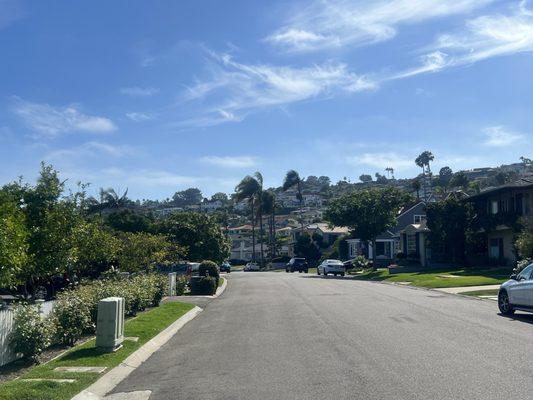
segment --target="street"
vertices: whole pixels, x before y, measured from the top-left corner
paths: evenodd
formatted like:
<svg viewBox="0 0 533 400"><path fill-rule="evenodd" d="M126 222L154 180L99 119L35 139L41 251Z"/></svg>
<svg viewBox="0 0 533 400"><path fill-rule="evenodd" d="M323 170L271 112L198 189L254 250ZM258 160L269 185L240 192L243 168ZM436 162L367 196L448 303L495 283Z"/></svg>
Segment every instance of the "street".
<svg viewBox="0 0 533 400"><path fill-rule="evenodd" d="M456 399L524 399L533 397L533 316L522 314L509 318L498 315L496 302L468 298L434 291L330 277L325 279L314 275L278 273L250 273L236 272L229 276L228 288L223 295L207 304L203 312L174 336L171 340L117 387L114 392L152 390L151 400L176 399L263 399Z"/></svg>

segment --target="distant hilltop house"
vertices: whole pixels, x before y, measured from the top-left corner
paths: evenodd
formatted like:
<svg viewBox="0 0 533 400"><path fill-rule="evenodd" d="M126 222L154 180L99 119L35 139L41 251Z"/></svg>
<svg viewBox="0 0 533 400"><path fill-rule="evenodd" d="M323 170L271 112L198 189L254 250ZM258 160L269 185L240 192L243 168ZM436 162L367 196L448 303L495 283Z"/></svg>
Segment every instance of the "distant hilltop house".
<svg viewBox="0 0 533 400"><path fill-rule="evenodd" d="M515 236L516 234L514 226L518 218L526 216L530 217L533 216L533 177L529 178L522 178L515 182L486 190L478 194L467 198L466 201L472 203L474 207L481 226L485 226L481 231L486 235L487 251L486 256L501 263L513 264L517 261L517 257L514 247Z"/></svg>

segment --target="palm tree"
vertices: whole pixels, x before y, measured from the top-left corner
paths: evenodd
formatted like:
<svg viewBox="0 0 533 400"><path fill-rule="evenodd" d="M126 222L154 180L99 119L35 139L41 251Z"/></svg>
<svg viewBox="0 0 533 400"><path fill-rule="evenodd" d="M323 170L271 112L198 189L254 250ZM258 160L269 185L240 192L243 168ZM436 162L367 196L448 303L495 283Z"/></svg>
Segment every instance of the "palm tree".
<svg viewBox="0 0 533 400"><path fill-rule="evenodd" d="M276 248L275 247L275 235L276 237L275 228L275 208L276 210L275 196L274 192L270 190L262 191L262 201L261 205L263 214L269 215L269 238L270 258L275 257Z"/></svg>
<svg viewBox="0 0 533 400"><path fill-rule="evenodd" d="M244 178L241 181L236 187L235 201L239 202L243 200L247 200L250 205L251 209L252 235L252 261L256 262L255 261L255 201L256 195L260 189L260 185L258 181L253 177L248 175Z"/></svg>
<svg viewBox="0 0 533 400"><path fill-rule="evenodd" d="M430 193L431 181L431 175L430 162L434 160L434 156L430 151L426 150L419 155L415 160L416 165L422 168L423 182L424 196L424 200L427 201L429 197Z"/></svg>
<svg viewBox="0 0 533 400"><path fill-rule="evenodd" d="M129 206L134 202L127 197L128 189L121 195L117 193L118 192L111 188L106 189L100 188L99 193L99 200L92 196L87 199L88 209L89 213L97 212L101 212L107 209L117 209Z"/></svg>
<svg viewBox="0 0 533 400"><path fill-rule="evenodd" d="M264 235L263 222L263 177L260 172L256 172L254 175L255 180L258 182L259 186L258 190L256 191L255 195L257 199L257 211L259 220L260 228L260 250L261 266L264 267L264 256L263 239Z"/></svg>
<svg viewBox="0 0 533 400"><path fill-rule="evenodd" d="M286 175L283 183L282 190L286 191L291 188L296 186L297 190L296 196L300 204L300 220L302 231L303 233L303 220L302 216L303 208L303 199L302 190L303 180L295 170L289 170Z"/></svg>

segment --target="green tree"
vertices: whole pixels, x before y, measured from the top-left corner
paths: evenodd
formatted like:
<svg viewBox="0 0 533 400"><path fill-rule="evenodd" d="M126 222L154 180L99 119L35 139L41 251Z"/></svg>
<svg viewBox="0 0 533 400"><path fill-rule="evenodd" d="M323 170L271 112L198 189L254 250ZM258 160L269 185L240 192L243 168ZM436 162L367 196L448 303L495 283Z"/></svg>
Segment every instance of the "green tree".
<svg viewBox="0 0 533 400"><path fill-rule="evenodd" d="M473 212L471 204L463 202L453 196L444 201L428 204L426 208L427 221L427 225L430 230L429 237L430 246L435 253L446 254L451 255L451 261L455 263L460 263L465 261L467 249L467 243L474 234L475 229L473 229L472 224Z"/></svg>
<svg viewBox="0 0 533 400"><path fill-rule="evenodd" d="M121 249L121 241L105 228L99 220L93 221L83 221L76 226L73 231L74 243L72 258L72 270L80 276L89 276L95 278L108 269L116 262L118 254Z"/></svg>
<svg viewBox="0 0 533 400"><path fill-rule="evenodd" d="M188 189L181 191L175 193L172 198L173 203L178 207L184 207L184 206L200 204L203 199L202 192L197 188L188 188Z"/></svg>
<svg viewBox="0 0 533 400"><path fill-rule="evenodd" d="M184 251L176 251L176 247L163 235L155 235L147 233L130 233L126 232L118 235L121 242L117 256L118 266L121 271L128 272L146 272L153 271L155 267L159 264L169 261L177 262Z"/></svg>
<svg viewBox="0 0 533 400"><path fill-rule="evenodd" d="M451 179L450 182L450 186L453 187L462 187L460 188L466 189L468 186L469 181L466 175L463 171L458 171L460 172L455 173Z"/></svg>
<svg viewBox="0 0 533 400"><path fill-rule="evenodd" d="M153 227L154 219L151 214L149 215L144 214L128 209L112 212L105 219L106 224L115 230L125 232L153 232Z"/></svg>
<svg viewBox="0 0 533 400"><path fill-rule="evenodd" d="M393 227L396 222L395 217L401 206L409 201L410 197L404 192L395 188L389 187L380 189L366 189L355 192L347 193L331 201L325 213L325 217L332 225L348 227L354 235L363 241L372 243L375 250L375 243L376 237L380 234ZM375 259L375 251L373 255Z"/></svg>
<svg viewBox="0 0 533 400"><path fill-rule="evenodd" d="M297 257L303 257L312 265L316 265L317 261L320 259L321 255L320 249L318 247L314 242L309 234L304 232L303 234L298 237L294 246L294 251Z"/></svg>
<svg viewBox="0 0 533 400"><path fill-rule="evenodd" d="M186 249L188 258L192 261L212 260L221 263L229 257L230 245L218 223L209 215L191 212L174 213L158 223L157 231L162 234L167 235L168 239L176 246L183 249Z"/></svg>
<svg viewBox="0 0 533 400"><path fill-rule="evenodd" d="M451 168L447 166L443 167L439 170L439 183L442 187L446 188L450 182L453 176L453 172Z"/></svg>
<svg viewBox="0 0 533 400"><path fill-rule="evenodd" d="M421 186L420 180L417 178L418 179L413 179L411 182L411 188L415 191L416 191L417 200L421 199L420 198L420 194Z"/></svg>
<svg viewBox="0 0 533 400"><path fill-rule="evenodd" d="M211 196L211 201L220 201L224 204L226 204L228 201L229 200L227 194L222 192L217 192Z"/></svg>
<svg viewBox="0 0 533 400"><path fill-rule="evenodd" d="M29 260L28 249L28 238L29 234L26 227L24 215L17 203L9 194L2 190L0 192L0 288L11 288L21 283L20 278L21 272L26 266Z"/></svg>
<svg viewBox="0 0 533 400"><path fill-rule="evenodd" d="M528 258L533 260L533 218L529 217L530 218L525 218L522 222L523 227L521 231L517 237L516 246L519 256L524 259Z"/></svg>
<svg viewBox="0 0 533 400"><path fill-rule="evenodd" d="M363 174L359 176L359 180L364 183L372 182L373 179L371 175L367 174Z"/></svg>
<svg viewBox="0 0 533 400"><path fill-rule="evenodd" d="M296 196L300 204L300 212L303 208L303 192L302 194L303 188L303 181L299 174L294 170L289 170L286 174L282 187L282 191L286 191L292 188L296 187L297 193L296 191ZM303 220L300 216L300 223L303 230Z"/></svg>

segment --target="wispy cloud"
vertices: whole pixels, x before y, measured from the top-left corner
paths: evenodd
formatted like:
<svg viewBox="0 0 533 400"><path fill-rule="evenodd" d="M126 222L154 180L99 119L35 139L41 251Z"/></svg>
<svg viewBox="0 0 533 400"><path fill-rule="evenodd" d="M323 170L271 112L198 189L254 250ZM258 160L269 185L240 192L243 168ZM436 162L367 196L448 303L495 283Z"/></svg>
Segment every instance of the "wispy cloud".
<svg viewBox="0 0 533 400"><path fill-rule="evenodd" d="M515 132L506 128L502 126L492 126L484 129L485 140L484 140L483 144L487 146L494 147L508 147L523 141L526 137L526 135L521 133Z"/></svg>
<svg viewBox="0 0 533 400"><path fill-rule="evenodd" d="M286 50L297 52L342 47L348 45L361 45L370 44L387 40L395 36L400 25L416 23L433 18L465 13L494 1L492 0L374 0L314 0L294 13L281 28L266 38L268 42L282 47Z"/></svg>
<svg viewBox="0 0 533 400"><path fill-rule="evenodd" d="M391 167L398 171L414 168L414 158L412 159L407 157L403 154L399 154L394 152L376 152L374 153L365 153L355 156L350 156L345 159L346 163L357 166L364 165L377 168L381 171L387 167Z"/></svg>
<svg viewBox="0 0 533 400"><path fill-rule="evenodd" d="M256 158L249 156L206 156L200 158L200 161L204 163L220 167L229 168L246 168L256 166L257 162Z"/></svg>
<svg viewBox="0 0 533 400"><path fill-rule="evenodd" d="M93 116L85 114L79 110L78 106L74 105L70 105L65 107L56 107L46 104L33 103L16 98L12 111L20 118L33 130L41 136L51 137L55 137L62 134L74 132L83 132L99 134L112 132L118 128L115 125L109 118L98 116Z"/></svg>
<svg viewBox="0 0 533 400"><path fill-rule="evenodd" d="M511 55L517 53L533 51L533 12L527 9L525 0L505 14L484 15L467 21L463 29L452 33L441 34L432 45L428 46L430 53L422 56L420 66L392 75L387 79L401 79L425 73L438 71L445 68L471 64L493 57Z"/></svg>
<svg viewBox="0 0 533 400"><path fill-rule="evenodd" d="M295 68L287 66L275 66L263 64L245 64L234 61L230 55L210 52L215 63L211 69L211 79L204 81L198 82L184 93L182 97L183 101L200 101L204 107L203 116L188 120L187 122L205 126L231 121L240 121L247 113L260 109L285 105L315 99L323 98L341 93L349 93L375 89L376 85L368 77L350 72L345 64L339 63L329 63L303 68Z"/></svg>
<svg viewBox="0 0 533 400"><path fill-rule="evenodd" d="M49 161L59 162L74 161L78 163L82 160L105 156L113 158L117 158L135 154L135 150L133 147L126 145L114 145L102 142L90 141L74 147L54 150L45 155L45 159Z"/></svg>
<svg viewBox="0 0 533 400"><path fill-rule="evenodd" d="M135 97L147 97L152 96L158 93L159 93L159 89L154 87L142 87L134 86L132 87L125 87L120 89L120 93L124 95Z"/></svg>
<svg viewBox="0 0 533 400"><path fill-rule="evenodd" d="M154 117L150 114L141 112L128 112L130 113L126 113L126 117L131 120L135 122L140 122L150 120Z"/></svg>

